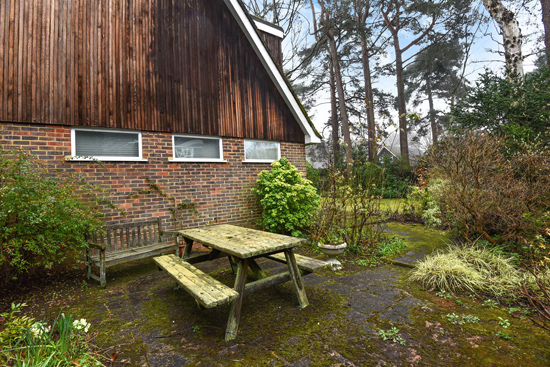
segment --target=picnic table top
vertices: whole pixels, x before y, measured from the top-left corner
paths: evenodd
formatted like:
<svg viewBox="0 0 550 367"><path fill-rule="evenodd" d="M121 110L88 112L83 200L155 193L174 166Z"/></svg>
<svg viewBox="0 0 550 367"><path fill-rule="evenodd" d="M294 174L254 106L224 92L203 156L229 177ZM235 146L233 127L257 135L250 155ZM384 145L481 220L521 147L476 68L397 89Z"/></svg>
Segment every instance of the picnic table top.
<svg viewBox="0 0 550 367"><path fill-rule="evenodd" d="M186 238L191 239L202 244L242 259L254 257L281 251L286 249L293 248L306 240L298 238L236 226L224 224L200 228L179 230L177 233Z"/></svg>

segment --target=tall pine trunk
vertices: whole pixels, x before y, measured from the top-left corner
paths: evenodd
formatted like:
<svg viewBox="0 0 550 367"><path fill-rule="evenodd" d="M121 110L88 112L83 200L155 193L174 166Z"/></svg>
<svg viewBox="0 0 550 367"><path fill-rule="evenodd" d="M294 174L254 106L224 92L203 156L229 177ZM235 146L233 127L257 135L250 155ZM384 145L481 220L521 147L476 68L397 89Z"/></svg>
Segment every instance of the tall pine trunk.
<svg viewBox="0 0 550 367"><path fill-rule="evenodd" d="M336 89L335 83L334 68L331 60L330 67L330 71L329 80L330 88L331 110L331 116L332 138L332 142L334 158L335 163L340 159L339 130L339 125L337 108Z"/></svg>
<svg viewBox="0 0 550 367"><path fill-rule="evenodd" d="M345 95L343 87L343 83L339 63L339 58L336 43L333 37L331 28L328 32L328 42L330 55L334 69L334 73L336 85L336 89L338 94L338 102L340 110L340 115L342 123L342 133L344 140L344 146L346 158L346 163L349 164L353 162L353 158L352 149L350 129L346 105L345 104Z"/></svg>
<svg viewBox="0 0 550 367"><path fill-rule="evenodd" d="M542 12L542 20L544 28L544 41L545 47L547 64L550 68L550 0L540 0Z"/></svg>
<svg viewBox="0 0 550 367"><path fill-rule="evenodd" d="M405 93L403 69L402 52L399 43L399 39L395 33L393 37L396 62L396 75L397 91L399 122L399 136L401 160L408 165L410 164L408 142L407 119Z"/></svg>
<svg viewBox="0 0 550 367"><path fill-rule="evenodd" d="M372 80L371 81L370 61L367 46L364 34L361 34L361 38L362 60L364 79L366 100L367 114L368 143L368 156L370 162L374 162L376 155L376 135L373 99Z"/></svg>
<svg viewBox="0 0 550 367"><path fill-rule="evenodd" d="M438 128L435 117L435 111L434 107L433 96L430 77L429 79L427 74L425 79L426 85L426 91L428 99L429 109L429 115L430 125L432 133L432 143L437 145L438 139Z"/></svg>

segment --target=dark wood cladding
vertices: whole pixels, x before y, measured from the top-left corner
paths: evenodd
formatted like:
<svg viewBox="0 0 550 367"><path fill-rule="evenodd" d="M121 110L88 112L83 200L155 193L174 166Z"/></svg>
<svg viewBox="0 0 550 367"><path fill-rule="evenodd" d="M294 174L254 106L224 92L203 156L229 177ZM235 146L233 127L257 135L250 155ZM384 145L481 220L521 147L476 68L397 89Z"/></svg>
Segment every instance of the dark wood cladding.
<svg viewBox="0 0 550 367"><path fill-rule="evenodd" d="M304 134L277 90L246 37L222 0L0 0L0 121L58 124L171 132L303 142Z"/></svg>
<svg viewBox="0 0 550 367"><path fill-rule="evenodd" d="M260 31L264 43L279 66L282 67L283 59L282 47L282 43L280 38L276 36Z"/></svg>

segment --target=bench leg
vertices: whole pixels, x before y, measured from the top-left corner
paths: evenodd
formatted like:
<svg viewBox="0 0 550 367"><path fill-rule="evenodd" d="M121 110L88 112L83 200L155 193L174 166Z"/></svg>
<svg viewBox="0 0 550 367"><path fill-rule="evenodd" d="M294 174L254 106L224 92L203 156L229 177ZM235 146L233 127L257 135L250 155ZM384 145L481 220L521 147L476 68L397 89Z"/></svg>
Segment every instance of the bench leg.
<svg viewBox="0 0 550 367"><path fill-rule="evenodd" d="M248 259L242 259L238 261L238 266L236 279L234 289L240 294L232 303L230 312L227 324L225 336L225 341L229 341L235 339L238 329L242 305L248 270Z"/></svg>
<svg viewBox="0 0 550 367"><path fill-rule="evenodd" d="M101 251L100 252L100 284L101 288L105 288L106 286L106 272L105 255L105 251L103 250Z"/></svg>
<svg viewBox="0 0 550 367"><path fill-rule="evenodd" d="M92 270L92 266L90 254L90 250L88 247L86 250L86 255L87 273L87 280L89 280L91 276Z"/></svg>
<svg viewBox="0 0 550 367"><path fill-rule="evenodd" d="M301 274L297 266L295 257L292 249L284 250L285 256L289 270L295 289L299 303L301 308L307 307L309 303L307 298L304 285L301 276Z"/></svg>

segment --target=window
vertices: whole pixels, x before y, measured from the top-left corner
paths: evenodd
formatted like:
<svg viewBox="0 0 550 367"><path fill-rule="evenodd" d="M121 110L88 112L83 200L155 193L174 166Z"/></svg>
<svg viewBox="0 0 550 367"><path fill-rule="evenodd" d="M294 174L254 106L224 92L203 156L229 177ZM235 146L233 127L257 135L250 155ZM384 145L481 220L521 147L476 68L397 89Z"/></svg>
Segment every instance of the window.
<svg viewBox="0 0 550 367"><path fill-rule="evenodd" d="M195 136L173 135L173 160L176 161L212 162L223 162L223 147L221 138Z"/></svg>
<svg viewBox="0 0 550 367"><path fill-rule="evenodd" d="M245 162L250 162L267 163L275 161L280 159L280 143L271 141L249 140L244 140Z"/></svg>
<svg viewBox="0 0 550 367"><path fill-rule="evenodd" d="M142 160L142 139L141 132L129 131L101 130L93 129L72 129L71 133L72 145L72 158L78 160L91 160L95 159L103 161L135 161Z"/></svg>

